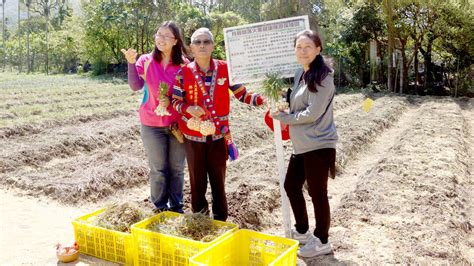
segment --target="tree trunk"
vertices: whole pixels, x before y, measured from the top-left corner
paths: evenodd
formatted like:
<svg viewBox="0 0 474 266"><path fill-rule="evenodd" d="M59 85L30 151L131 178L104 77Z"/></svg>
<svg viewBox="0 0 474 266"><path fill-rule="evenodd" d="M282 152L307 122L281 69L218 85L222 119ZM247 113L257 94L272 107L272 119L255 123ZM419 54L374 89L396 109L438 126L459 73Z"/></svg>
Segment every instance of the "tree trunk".
<svg viewBox="0 0 474 266"><path fill-rule="evenodd" d="M35 51L33 50L31 57L31 71L34 71L35 55Z"/></svg>
<svg viewBox="0 0 474 266"><path fill-rule="evenodd" d="M5 29L5 6L4 8L6 0L2 0L2 29L3 49L3 72L5 72L6 64L6 49L5 45L6 41L5 38L6 34Z"/></svg>
<svg viewBox="0 0 474 266"><path fill-rule="evenodd" d="M405 58L402 67L402 74L403 80L401 80L401 92L399 93L403 93L403 89L406 88L404 89L408 88L408 75L409 65L407 61L406 63L406 58ZM404 54L403 57L405 57L406 56Z"/></svg>
<svg viewBox="0 0 474 266"><path fill-rule="evenodd" d="M208 10L209 14L211 13L215 4L215 1L214 0L210 0L209 6Z"/></svg>
<svg viewBox="0 0 474 266"><path fill-rule="evenodd" d="M403 93L403 89L408 87L408 78L407 80L408 75L408 71L409 63L406 54L406 46L407 40L405 39L400 39L401 47L401 55L402 59L400 75L400 93Z"/></svg>
<svg viewBox="0 0 474 266"><path fill-rule="evenodd" d="M430 36L428 40L428 42L426 52L424 55L425 76L425 89L429 87L432 87L434 79L433 78L433 72L432 53L432 46L435 39L435 38Z"/></svg>
<svg viewBox="0 0 474 266"><path fill-rule="evenodd" d="M423 56L424 60L424 71L425 77L424 81L425 81L424 87L425 89L429 88L433 86L434 79L433 72L432 53L433 45L434 41L438 38L438 36L434 34L432 30L431 29L428 33L428 37L426 49L425 51L420 45L419 49Z"/></svg>
<svg viewBox="0 0 474 266"><path fill-rule="evenodd" d="M376 38L377 46L377 70L378 84L384 84L384 77L383 70L384 68L382 58L383 58L382 47L382 43L378 40Z"/></svg>
<svg viewBox="0 0 474 266"><path fill-rule="evenodd" d="M26 29L26 57L28 62L27 63L27 72L28 74L33 70L31 66L30 46L30 7L31 3L30 0L27 0L28 5L26 11L27 28Z"/></svg>
<svg viewBox="0 0 474 266"><path fill-rule="evenodd" d="M378 75L377 77L378 71L378 63L377 52L378 46L377 48L377 43L375 40L371 40L370 43L370 82L371 84L377 82L378 80Z"/></svg>
<svg viewBox="0 0 474 266"><path fill-rule="evenodd" d="M364 52L363 54L360 58L359 67L359 84L361 87L365 87L367 85L364 82L364 67L366 59L367 48L365 47L363 48Z"/></svg>
<svg viewBox="0 0 474 266"><path fill-rule="evenodd" d="M418 52L419 48L418 46L418 42L415 42L414 52L415 52L414 58L414 62L415 80L415 87L417 90L419 83L420 85L419 71L419 67Z"/></svg>
<svg viewBox="0 0 474 266"><path fill-rule="evenodd" d="M48 38L49 33L48 30L49 18L49 14L46 14L45 18L46 18L45 28L46 32L45 31L46 43L46 58L45 65L46 75L50 74L49 73L49 42Z"/></svg>
<svg viewBox="0 0 474 266"><path fill-rule="evenodd" d="M388 37L388 53L389 61L387 79L387 87L389 91L394 91L393 73L394 67L393 55L394 49L394 32L393 17L393 13L392 15L393 9L392 0L384 0L384 7L386 14L387 19Z"/></svg>
<svg viewBox="0 0 474 266"><path fill-rule="evenodd" d="M135 34L136 42L136 46L135 46L138 52L139 50L140 52L140 45L139 32L140 31L136 30L136 36ZM139 27L138 14L138 8L135 8L135 12L136 24L136 29L140 28ZM143 51L142 52L143 54Z"/></svg>
<svg viewBox="0 0 474 266"><path fill-rule="evenodd" d="M400 67L399 57L398 53L394 52L394 56L397 57L394 59L395 63L395 72L394 81L393 92L397 93L397 83L398 75Z"/></svg>
<svg viewBox="0 0 474 266"><path fill-rule="evenodd" d="M18 1L18 55L19 73L23 72L22 71L22 60L21 43L21 26L20 21L21 23L20 16L20 5L21 1L19 0Z"/></svg>
<svg viewBox="0 0 474 266"><path fill-rule="evenodd" d="M145 48L145 43L146 27L147 23L145 22L142 27L141 30L141 50L143 55L145 52L146 46Z"/></svg>

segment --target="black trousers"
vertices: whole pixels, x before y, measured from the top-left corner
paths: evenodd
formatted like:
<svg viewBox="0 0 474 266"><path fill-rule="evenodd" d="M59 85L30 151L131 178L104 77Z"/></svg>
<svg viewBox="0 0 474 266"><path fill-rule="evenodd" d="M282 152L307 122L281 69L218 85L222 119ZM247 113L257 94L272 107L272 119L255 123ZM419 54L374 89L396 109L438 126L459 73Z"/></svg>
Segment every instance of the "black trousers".
<svg viewBox="0 0 474 266"><path fill-rule="evenodd" d="M228 208L225 190L225 180L227 153L224 138L214 141L209 136L205 143L193 141L185 139L185 148L190 177L191 193L191 203L193 212L209 213L208 203L206 199L206 195L208 180L208 176L211 188L212 196L212 211L214 219L222 221L226 221L228 214Z"/></svg>
<svg viewBox="0 0 474 266"><path fill-rule="evenodd" d="M310 195L311 196L316 220L316 227L313 234L320 239L323 243L327 242L330 223L330 210L327 192L327 186L329 174L329 170L335 166L336 150L331 148L325 149L316 150L301 154L291 156L285 180L284 187L289 199L294 215L296 221L295 226L296 230L300 233L305 233L309 228L308 217L305 200L303 194L303 186L306 179Z"/></svg>

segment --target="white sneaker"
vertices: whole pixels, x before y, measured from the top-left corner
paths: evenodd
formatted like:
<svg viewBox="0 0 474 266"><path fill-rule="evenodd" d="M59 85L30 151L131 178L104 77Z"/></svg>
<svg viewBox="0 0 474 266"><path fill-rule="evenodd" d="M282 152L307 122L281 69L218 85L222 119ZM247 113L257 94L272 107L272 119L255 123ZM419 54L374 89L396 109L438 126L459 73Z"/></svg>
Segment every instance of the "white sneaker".
<svg viewBox="0 0 474 266"><path fill-rule="evenodd" d="M307 232L303 234L300 234L294 227L291 231L291 238L295 240L299 241L300 244L304 244L308 243L311 239L316 238L309 229Z"/></svg>
<svg viewBox="0 0 474 266"><path fill-rule="evenodd" d="M329 240L326 244L322 244L322 243L319 238L315 237L314 238L310 240L307 244L299 248L298 253L299 256L304 257L311 257L329 254L330 253L332 252L332 248L330 242L329 244Z"/></svg>

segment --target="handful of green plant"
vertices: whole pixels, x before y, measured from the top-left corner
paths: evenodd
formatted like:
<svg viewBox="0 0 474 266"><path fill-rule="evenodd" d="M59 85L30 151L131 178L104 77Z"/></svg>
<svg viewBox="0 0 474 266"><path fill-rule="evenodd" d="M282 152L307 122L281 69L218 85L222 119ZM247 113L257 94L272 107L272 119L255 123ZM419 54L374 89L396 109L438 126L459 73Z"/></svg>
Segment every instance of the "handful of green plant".
<svg viewBox="0 0 474 266"><path fill-rule="evenodd" d="M167 109L169 105L169 100L166 95L167 95L169 87L167 83L163 82L160 82L159 88L160 92L159 102L158 105L155 110L155 114L158 116L167 116L171 115L167 110Z"/></svg>
<svg viewBox="0 0 474 266"><path fill-rule="evenodd" d="M278 73L267 73L266 78L263 82L263 93L265 97L269 100L270 107L279 111L283 111L288 108L288 103L282 100L282 94L283 90L287 85L284 80L280 77Z"/></svg>

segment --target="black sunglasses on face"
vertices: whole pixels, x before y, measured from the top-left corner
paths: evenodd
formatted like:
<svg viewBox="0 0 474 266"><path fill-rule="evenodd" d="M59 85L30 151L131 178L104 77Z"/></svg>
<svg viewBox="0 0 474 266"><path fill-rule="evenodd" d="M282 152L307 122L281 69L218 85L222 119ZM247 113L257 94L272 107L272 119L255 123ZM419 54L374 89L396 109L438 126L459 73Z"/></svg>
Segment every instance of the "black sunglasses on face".
<svg viewBox="0 0 474 266"><path fill-rule="evenodd" d="M192 44L197 45L202 45L200 44L209 45L213 42L210 40L196 40L192 41Z"/></svg>

